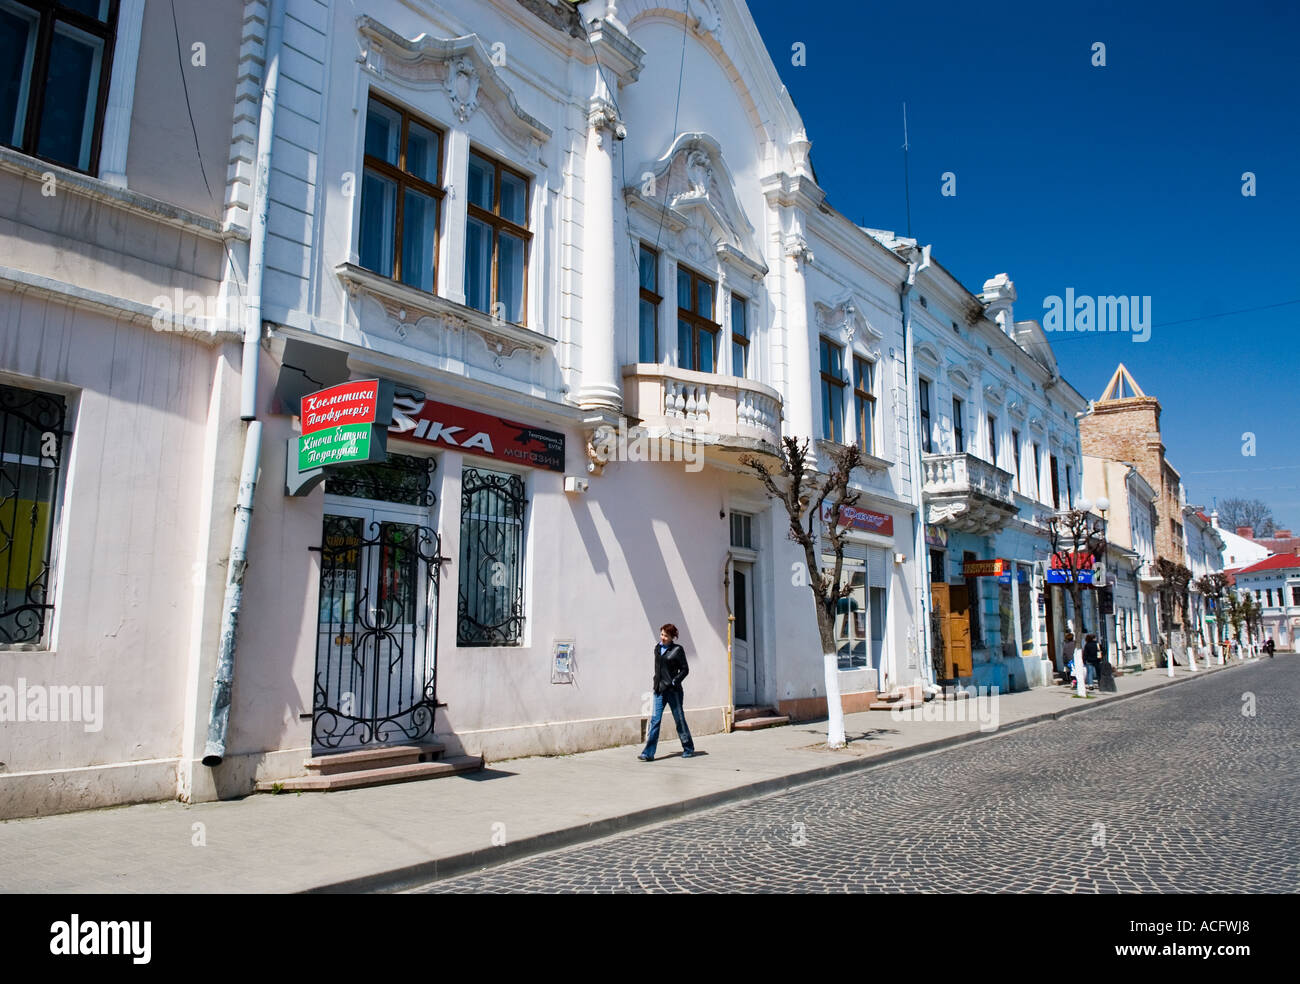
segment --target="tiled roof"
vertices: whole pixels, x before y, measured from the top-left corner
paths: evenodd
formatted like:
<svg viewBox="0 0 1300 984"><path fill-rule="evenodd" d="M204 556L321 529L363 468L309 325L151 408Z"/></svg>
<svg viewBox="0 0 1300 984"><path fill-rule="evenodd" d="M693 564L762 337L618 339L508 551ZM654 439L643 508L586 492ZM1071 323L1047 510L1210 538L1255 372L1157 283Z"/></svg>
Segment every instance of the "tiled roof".
<svg viewBox="0 0 1300 984"><path fill-rule="evenodd" d="M1242 574L1260 573L1267 571L1287 569L1300 569L1300 557L1288 554L1278 554L1267 558L1252 565L1241 569L1235 573Z"/></svg>

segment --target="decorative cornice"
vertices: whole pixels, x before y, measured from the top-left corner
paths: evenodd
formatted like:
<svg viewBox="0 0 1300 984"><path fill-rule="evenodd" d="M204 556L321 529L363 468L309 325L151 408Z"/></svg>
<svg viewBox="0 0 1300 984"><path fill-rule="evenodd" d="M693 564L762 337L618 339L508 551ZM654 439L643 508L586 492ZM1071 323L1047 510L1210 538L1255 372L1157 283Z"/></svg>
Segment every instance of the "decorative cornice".
<svg viewBox="0 0 1300 984"><path fill-rule="evenodd" d="M451 331L466 331L479 337L491 353L500 358L508 358L522 350L532 355L535 360L554 347L556 340L530 329L498 321L479 311L386 278L353 264L344 263L336 267L335 272L352 296L365 295L377 301L394 324L398 337L403 338L423 317L434 319Z"/></svg>

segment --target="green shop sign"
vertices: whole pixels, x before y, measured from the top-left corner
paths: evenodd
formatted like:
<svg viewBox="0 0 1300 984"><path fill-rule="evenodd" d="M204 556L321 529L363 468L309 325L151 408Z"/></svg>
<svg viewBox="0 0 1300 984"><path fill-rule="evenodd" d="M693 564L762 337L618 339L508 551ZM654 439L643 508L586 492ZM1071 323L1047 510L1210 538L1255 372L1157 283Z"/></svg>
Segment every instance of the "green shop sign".
<svg viewBox="0 0 1300 984"><path fill-rule="evenodd" d="M328 465L346 464L366 461L369 457L373 426L369 423L354 423L340 425L298 437L298 471L303 472Z"/></svg>

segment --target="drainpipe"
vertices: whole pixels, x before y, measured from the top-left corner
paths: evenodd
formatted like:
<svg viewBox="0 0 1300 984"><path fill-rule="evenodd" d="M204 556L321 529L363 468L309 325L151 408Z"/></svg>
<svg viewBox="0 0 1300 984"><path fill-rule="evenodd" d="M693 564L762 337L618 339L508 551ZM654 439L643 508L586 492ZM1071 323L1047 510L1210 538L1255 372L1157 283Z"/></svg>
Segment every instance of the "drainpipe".
<svg viewBox="0 0 1300 984"><path fill-rule="evenodd" d="M241 368L241 420L247 423L243 456L228 565L217 666L214 675L208 732L202 763L215 769L225 756L238 625L247 560L247 551L262 438L262 423L256 419L258 378L262 324L262 296L269 197L269 181L279 65L286 0L272 0L266 47L266 67L260 111L250 233L247 300Z"/></svg>
<svg viewBox="0 0 1300 984"><path fill-rule="evenodd" d="M920 616L917 635L918 653L923 664L922 677L928 682L925 688L930 694L938 691L932 660L928 593L930 580L929 555L925 542L925 518L923 498L924 477L919 436L919 418L913 394L918 387L913 376L914 354L914 336L911 313L911 295L918 275L931 264L931 246L921 247L919 260L914 255L908 261L908 271L900 292L900 302L905 339L904 350L904 372L910 452L910 467L913 475L911 500L914 510L912 549L917 560L915 568L926 583L917 586Z"/></svg>

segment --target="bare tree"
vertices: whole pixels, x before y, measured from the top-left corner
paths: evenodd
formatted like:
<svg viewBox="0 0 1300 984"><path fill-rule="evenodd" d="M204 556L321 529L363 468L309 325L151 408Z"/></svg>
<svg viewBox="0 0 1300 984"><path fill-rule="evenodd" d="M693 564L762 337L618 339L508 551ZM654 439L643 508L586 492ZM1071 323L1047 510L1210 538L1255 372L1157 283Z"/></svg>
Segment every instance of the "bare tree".
<svg viewBox="0 0 1300 984"><path fill-rule="evenodd" d="M1225 636L1224 613L1224 598L1230 589L1228 577L1220 572L1211 572L1202 576L1195 582L1197 589L1202 596L1212 603L1214 611L1216 628L1213 634L1221 644Z"/></svg>
<svg viewBox="0 0 1300 984"><path fill-rule="evenodd" d="M1221 526L1225 529L1232 531L1239 527L1251 527L1256 537L1271 536L1277 528L1269 506L1260 499L1234 498L1224 499L1217 507Z"/></svg>
<svg viewBox="0 0 1300 984"><path fill-rule="evenodd" d="M828 747L839 748L846 744L838 676L838 659L834 627L840 601L850 595L852 583L842 583L843 556L845 544L842 508L857 503L860 494L848 487L852 471L863 463L861 451L856 445L836 445L827 452L829 471L824 475L817 471L815 460L810 460L809 440L783 437L775 468L769 458L746 454L740 462L755 473L770 497L781 502L788 513L790 537L803 548L809 586L813 595L822 650L828 712ZM831 520L823 524L834 558L832 568L825 569L819 558L817 530L829 501Z"/></svg>
<svg viewBox="0 0 1300 984"><path fill-rule="evenodd" d="M1174 605L1177 604L1181 615L1180 625L1186 626L1188 619L1188 599L1187 590L1192 578L1192 573L1186 566L1159 556L1154 563L1155 572L1162 578L1160 588L1163 627L1167 639L1172 631Z"/></svg>
<svg viewBox="0 0 1300 984"><path fill-rule="evenodd" d="M1082 601L1083 572L1092 569L1092 562L1104 555L1105 543L1104 524L1081 509L1072 509L1049 518L1048 526L1053 552L1066 579L1066 585L1071 595L1078 623L1078 636L1082 640L1087 632Z"/></svg>

